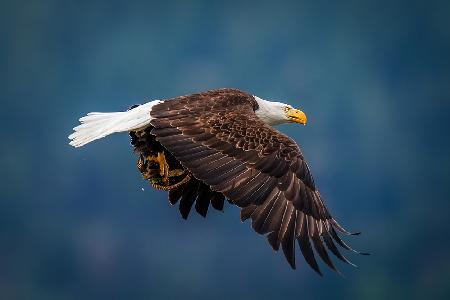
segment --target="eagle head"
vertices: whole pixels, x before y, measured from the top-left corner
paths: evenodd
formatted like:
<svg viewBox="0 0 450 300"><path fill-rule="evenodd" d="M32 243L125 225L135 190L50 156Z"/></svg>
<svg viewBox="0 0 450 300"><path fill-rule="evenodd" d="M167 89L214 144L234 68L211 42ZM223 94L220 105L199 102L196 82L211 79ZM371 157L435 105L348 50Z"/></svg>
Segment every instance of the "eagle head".
<svg viewBox="0 0 450 300"><path fill-rule="evenodd" d="M256 115L262 120L266 123L270 125L275 125L289 123L298 123L304 125L307 123L307 118L305 113L298 109L293 108L292 106L284 103L272 101L265 100L256 96L254 97L258 104L258 107L255 111Z"/></svg>

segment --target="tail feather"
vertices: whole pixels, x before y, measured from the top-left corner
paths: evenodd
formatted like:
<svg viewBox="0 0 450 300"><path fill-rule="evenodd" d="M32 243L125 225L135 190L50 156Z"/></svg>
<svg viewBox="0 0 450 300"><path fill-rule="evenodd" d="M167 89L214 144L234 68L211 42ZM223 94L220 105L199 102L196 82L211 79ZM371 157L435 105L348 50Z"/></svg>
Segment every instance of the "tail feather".
<svg viewBox="0 0 450 300"><path fill-rule="evenodd" d="M69 144L75 147L80 147L95 140L99 139L116 132L127 132L141 128L146 126L150 123L151 119L150 113L153 106L161 102L160 100L155 100L139 106L124 112L112 112L110 113L94 112L89 113L85 116L79 119L81 124L73 129L74 131L68 138L71 140Z"/></svg>

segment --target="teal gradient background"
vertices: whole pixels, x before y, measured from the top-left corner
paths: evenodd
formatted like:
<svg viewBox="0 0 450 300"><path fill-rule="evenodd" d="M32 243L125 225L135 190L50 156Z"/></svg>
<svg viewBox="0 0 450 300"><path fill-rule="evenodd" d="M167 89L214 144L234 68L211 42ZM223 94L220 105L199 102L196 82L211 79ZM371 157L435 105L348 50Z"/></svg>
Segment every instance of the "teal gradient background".
<svg viewBox="0 0 450 300"><path fill-rule="evenodd" d="M450 4L446 1L201 1L4 1L0 1L0 169L0 299L391 299L450 299L450 142L449 138L450 100ZM182 220L176 207L170 207L163 192L153 190L139 176L127 134L111 136L76 150L68 145L67 137L80 117L90 111L123 111L133 104L220 87L235 87L265 98L289 103L308 113L308 126L284 125L278 128L299 142L329 208L343 225L363 235L346 239L353 247L373 253L368 258L347 253L358 269L335 262L346 278L342 278L321 265L325 275L322 279L309 269L297 250L297 270L292 272L281 253L273 253L264 237L255 234L248 223L240 224L238 209L227 204L224 213L211 210L205 220L193 211L187 221Z"/></svg>

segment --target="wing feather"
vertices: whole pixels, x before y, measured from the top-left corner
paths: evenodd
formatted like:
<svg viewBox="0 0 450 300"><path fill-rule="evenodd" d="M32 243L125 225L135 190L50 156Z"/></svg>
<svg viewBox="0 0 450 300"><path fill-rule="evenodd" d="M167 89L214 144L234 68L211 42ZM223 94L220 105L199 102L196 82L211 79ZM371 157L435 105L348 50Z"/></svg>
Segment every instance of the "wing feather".
<svg viewBox="0 0 450 300"><path fill-rule="evenodd" d="M181 198L179 208L181 214L184 219L187 219L188 216L192 206L196 199L196 195L198 191L199 185L198 181L193 184L189 184L185 189Z"/></svg>
<svg viewBox="0 0 450 300"><path fill-rule="evenodd" d="M294 209L291 214L287 228L283 236L281 241L283 252L286 258L293 269L295 269L296 268L295 263L295 232L297 216L297 213Z"/></svg>
<svg viewBox="0 0 450 300"><path fill-rule="evenodd" d="M211 203L212 205L216 210L223 211L225 196L224 198L223 194L217 192L213 192L212 191L213 195L211 199Z"/></svg>
<svg viewBox="0 0 450 300"><path fill-rule="evenodd" d="M196 210L201 216L206 217L208 209L212 195L212 193L206 185L202 184L203 185L200 185L198 189L198 193L195 205Z"/></svg>
<svg viewBox="0 0 450 300"><path fill-rule="evenodd" d="M320 194L316 189L313 177L303 155L295 142L261 121L254 112L258 105L252 95L235 90L226 89L186 96L163 102L155 106L151 112L153 129L152 133L161 144L177 158L184 167L188 169L197 180L211 189L213 196L205 197L201 186L186 186L181 196L177 193L168 194L174 203L181 197L179 208L185 218L196 199L196 211L205 216L210 202L214 208L222 209L225 197L241 208L241 221L252 218L252 228L260 234L266 234L269 244L277 251L281 245L285 256L291 267L295 269L295 240L297 240L301 251L306 261L317 273L321 274L311 243L319 256L329 268L337 271L327 252L327 249L343 262L350 263L338 250L334 242L348 250L360 253L352 249L343 242L336 232L351 234L336 222L329 213Z"/></svg>
<svg viewBox="0 0 450 300"><path fill-rule="evenodd" d="M301 251L305 260L310 266L313 270L314 270L321 276L323 275L322 274L315 258L314 253L311 247L309 235L308 230L308 217L304 217L306 218L303 218L303 223L301 227L300 226L301 230L299 237L297 238L299 245Z"/></svg>

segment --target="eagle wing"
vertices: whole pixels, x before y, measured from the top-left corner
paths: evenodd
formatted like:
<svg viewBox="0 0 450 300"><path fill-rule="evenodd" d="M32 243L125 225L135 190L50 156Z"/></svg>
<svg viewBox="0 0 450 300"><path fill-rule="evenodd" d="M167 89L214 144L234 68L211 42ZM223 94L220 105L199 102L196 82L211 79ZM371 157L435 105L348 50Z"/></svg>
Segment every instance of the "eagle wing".
<svg viewBox="0 0 450 300"><path fill-rule="evenodd" d="M256 103L251 95L237 91L233 93L227 90L226 96L218 90L217 94L195 94L166 101L153 107L151 112L153 129L152 133L161 144L169 151L198 179L210 187L212 191L220 192L234 204L241 208L241 221L251 218L253 229L258 233L267 235L268 241L275 251L281 246L288 263L295 269L295 240L297 240L301 251L307 263L321 276L321 272L314 256L313 247L325 263L332 269L337 271L327 252L326 247L339 259L351 264L338 250L336 243L345 249L357 252L344 243L337 233L351 234L339 225L326 208L319 192L316 188L310 171L297 144L289 138L263 122L254 113Z"/></svg>

